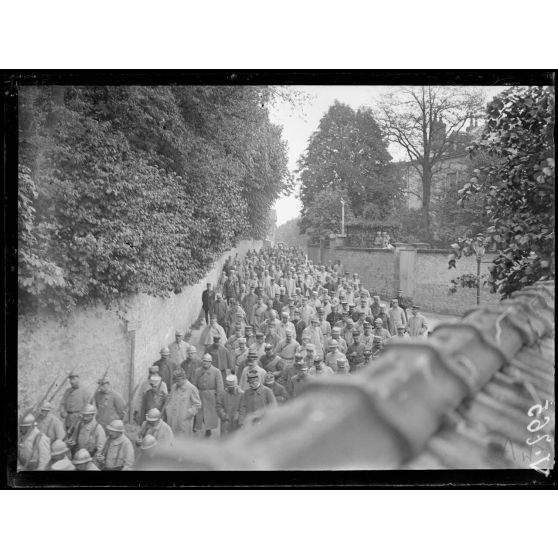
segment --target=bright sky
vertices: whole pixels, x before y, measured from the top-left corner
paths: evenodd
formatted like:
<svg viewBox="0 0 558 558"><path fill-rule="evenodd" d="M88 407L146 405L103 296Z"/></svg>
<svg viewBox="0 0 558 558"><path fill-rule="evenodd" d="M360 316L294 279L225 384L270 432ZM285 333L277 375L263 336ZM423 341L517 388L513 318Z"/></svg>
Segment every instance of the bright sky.
<svg viewBox="0 0 558 558"><path fill-rule="evenodd" d="M336 99L356 109L362 106L373 106L380 95L397 88L382 86L294 86L289 88L307 95L308 97L303 104L295 109L286 101L279 102L270 108L270 117L273 122L283 127L283 137L288 143L289 170L295 171L298 159L306 149L308 141L311 135L317 128L320 120ZM281 225L287 221L296 217L300 213L301 205L296 192L277 201L275 207L277 211L277 225ZM483 87L487 94L487 100L502 91L507 87ZM390 146L390 152L396 161L403 159L403 153L394 146Z"/></svg>

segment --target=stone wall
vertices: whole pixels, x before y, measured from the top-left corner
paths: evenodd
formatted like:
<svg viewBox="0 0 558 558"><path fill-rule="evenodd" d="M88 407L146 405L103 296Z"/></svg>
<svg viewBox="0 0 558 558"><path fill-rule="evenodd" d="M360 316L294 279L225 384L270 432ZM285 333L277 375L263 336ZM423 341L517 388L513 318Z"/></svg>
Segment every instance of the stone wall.
<svg viewBox="0 0 558 558"><path fill-rule="evenodd" d="M175 329L188 329L198 318L201 308L201 294L207 282L217 283L225 259L237 253L242 257L249 249L259 249L263 244L259 241L241 241L237 247L225 253L215 264L213 269L198 284L184 288L181 293L165 299L139 295L121 301L119 310L108 310L103 306L77 310L67 317L62 324L59 318L45 312L20 317L18 321L18 403L25 408L41 396L60 370L60 377L75 367L80 373L83 384L95 389L97 379L102 376L107 366L110 366L108 376L115 389L128 399L131 380L132 385L147 376L147 367L159 358L159 350L173 341ZM128 331L128 322L138 322L138 327L134 334ZM134 366L132 371L132 338L135 334ZM60 399L61 393L55 400L55 405Z"/></svg>
<svg viewBox="0 0 558 558"><path fill-rule="evenodd" d="M460 315L476 304L476 289L463 289L459 287L455 294L448 294L451 280L465 274L477 274L477 263L474 257L463 258L458 261L456 268L449 271L447 261L449 251L437 250L417 250L415 269L416 283L414 298L425 310L446 314ZM490 293L488 288L481 288L481 303L493 306L497 305L500 299L499 295ZM481 262L481 275L488 274L488 266L492 263L493 255L488 253Z"/></svg>
<svg viewBox="0 0 558 558"><path fill-rule="evenodd" d="M476 304L476 289L460 289L454 294L448 294L452 279L464 274L476 274L477 265L475 257L464 258L458 261L456 269L448 270L448 250L426 250L407 245L391 250L334 245L321 251L318 245L309 245L307 249L308 257L316 263L325 263L329 260L340 260L346 271L359 274L363 285L373 293L388 299L394 296L401 285L404 296L410 296L427 311L445 314L459 315ZM499 301L499 295L490 293L487 288L481 288L481 303L496 306ZM488 253L481 262L481 274L487 274L493 255Z"/></svg>
<svg viewBox="0 0 558 558"><path fill-rule="evenodd" d="M393 251L374 248L338 247L333 250L331 260L340 259L345 271L352 273L358 273L363 286L371 292L371 294L376 294L386 298L393 296L395 285L395 260Z"/></svg>

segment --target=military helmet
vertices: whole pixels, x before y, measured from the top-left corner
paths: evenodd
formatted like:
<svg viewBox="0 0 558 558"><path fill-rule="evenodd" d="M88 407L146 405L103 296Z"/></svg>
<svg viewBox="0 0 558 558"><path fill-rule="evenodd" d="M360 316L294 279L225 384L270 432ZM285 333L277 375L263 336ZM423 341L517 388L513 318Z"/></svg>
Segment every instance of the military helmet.
<svg viewBox="0 0 558 558"><path fill-rule="evenodd" d="M42 404L40 410L43 411L51 411L52 409L52 404L47 400L45 400Z"/></svg>
<svg viewBox="0 0 558 558"><path fill-rule="evenodd" d="M178 379L186 378L186 374L184 370L180 368L173 371L173 377L175 380Z"/></svg>
<svg viewBox="0 0 558 558"><path fill-rule="evenodd" d="M275 382L275 378L273 374L274 373L267 373L264 380L264 384L267 385L271 385Z"/></svg>
<svg viewBox="0 0 558 558"><path fill-rule="evenodd" d="M112 421L111 422L106 428L110 431L123 433L125 429L123 421L119 419L116 419Z"/></svg>
<svg viewBox="0 0 558 558"><path fill-rule="evenodd" d="M58 471L66 471L75 470L75 466L69 460L65 459L66 460L60 460L56 462L51 465L51 470Z"/></svg>
<svg viewBox="0 0 558 558"><path fill-rule="evenodd" d="M64 441L60 440L56 440L52 443L51 448L51 455L54 456L63 454L67 452L69 448L68 447Z"/></svg>
<svg viewBox="0 0 558 558"><path fill-rule="evenodd" d="M160 354L163 355L170 355L170 351L168 347L164 347L160 350Z"/></svg>
<svg viewBox="0 0 558 558"><path fill-rule="evenodd" d="M252 370L248 372L247 375L248 380L252 379L259 378L259 375L257 371L256 370Z"/></svg>
<svg viewBox="0 0 558 558"><path fill-rule="evenodd" d="M140 446L142 450L147 450L152 448L156 446L158 442L156 438L154 436L147 434L149 435L144 436L143 438Z"/></svg>
<svg viewBox="0 0 558 558"><path fill-rule="evenodd" d="M92 404L86 404L82 410L81 409L81 414L83 415L96 414L97 411L94 405Z"/></svg>
<svg viewBox="0 0 558 558"><path fill-rule="evenodd" d="M93 460L90 454L87 449L83 448L77 451L74 455L72 462L75 465L84 464L89 462Z"/></svg>
<svg viewBox="0 0 558 558"><path fill-rule="evenodd" d="M202 361L208 362L212 362L213 360L211 355L207 353L205 353L202 358Z"/></svg>
<svg viewBox="0 0 558 558"><path fill-rule="evenodd" d="M160 419L161 418L161 414L158 408L152 408L147 412L146 416L146 420L150 422L154 422Z"/></svg>
<svg viewBox="0 0 558 558"><path fill-rule="evenodd" d="M374 325L383 325L383 323L382 319L378 318L377 317L374 321Z"/></svg>
<svg viewBox="0 0 558 558"><path fill-rule="evenodd" d="M238 382L236 375L232 374L230 374L226 376L225 381L225 385L228 386L233 387L231 386L236 386Z"/></svg>
<svg viewBox="0 0 558 558"><path fill-rule="evenodd" d="M35 426L36 424L36 420L34 415L32 414L28 414L20 421L19 426L24 427L28 427Z"/></svg>

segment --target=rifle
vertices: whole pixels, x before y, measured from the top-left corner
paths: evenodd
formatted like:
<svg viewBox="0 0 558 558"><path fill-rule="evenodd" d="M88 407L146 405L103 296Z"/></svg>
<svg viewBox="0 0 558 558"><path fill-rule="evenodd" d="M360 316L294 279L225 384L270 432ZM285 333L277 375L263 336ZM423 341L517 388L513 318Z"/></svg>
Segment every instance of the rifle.
<svg viewBox="0 0 558 558"><path fill-rule="evenodd" d="M108 365L102 377L98 382L98 386L97 388L92 395L89 400L89 404L93 404L100 387L106 378L107 375L110 368L110 365Z"/></svg>
<svg viewBox="0 0 558 558"><path fill-rule="evenodd" d="M34 405L29 408L24 412L23 417L24 417L31 413L35 415L37 410L40 410L40 408L43 404L47 398L50 392L56 383L59 377L60 371L53 381L49 386L42 398Z"/></svg>
<svg viewBox="0 0 558 558"><path fill-rule="evenodd" d="M65 381L68 380L73 373L77 368L77 364L68 374L63 382L62 381L56 390L49 398L49 402L52 402L57 395L64 386L65 385Z"/></svg>

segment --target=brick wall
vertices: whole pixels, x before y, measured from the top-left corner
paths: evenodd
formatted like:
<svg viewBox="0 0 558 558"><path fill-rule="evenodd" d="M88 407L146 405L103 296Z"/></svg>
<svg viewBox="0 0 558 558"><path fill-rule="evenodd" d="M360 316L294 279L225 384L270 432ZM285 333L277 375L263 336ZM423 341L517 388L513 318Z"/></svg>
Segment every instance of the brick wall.
<svg viewBox="0 0 558 558"><path fill-rule="evenodd" d="M127 332L126 321L140 320L141 326L136 332L135 353L134 384L146 376L148 366L158 359L160 348L173 341L175 329L188 329L198 318L201 308L201 294L207 282L216 284L224 262L228 256L237 253L242 257L249 249L262 247L261 241L241 241L237 247L224 254L202 281L167 299L156 298L145 295L138 295L121 301L120 308L108 310L101 306L75 311L62 322L59 318L45 312L20 317L18 321L18 402L20 406L27 407L41 396L56 376L57 371L68 372L76 365L82 377L82 385L90 385L93 390L96 381L104 372L106 366L110 365L109 378L114 387L127 401L129 388L131 360L131 333ZM60 394L54 402L59 402Z"/></svg>

